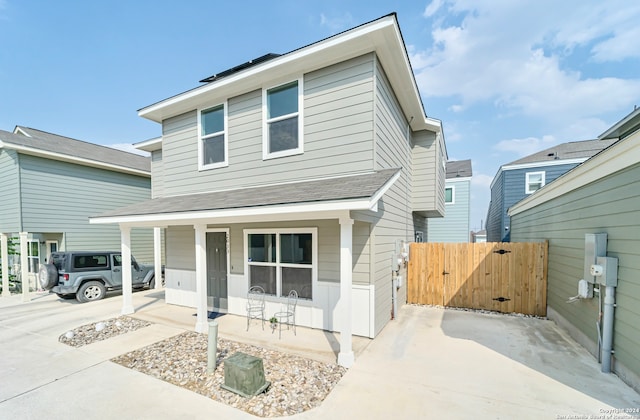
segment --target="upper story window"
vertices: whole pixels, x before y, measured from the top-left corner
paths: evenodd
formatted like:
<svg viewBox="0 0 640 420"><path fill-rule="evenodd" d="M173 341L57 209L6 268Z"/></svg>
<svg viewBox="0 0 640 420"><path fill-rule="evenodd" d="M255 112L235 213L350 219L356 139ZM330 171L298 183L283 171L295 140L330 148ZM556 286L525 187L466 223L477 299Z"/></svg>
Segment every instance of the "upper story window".
<svg viewBox="0 0 640 420"><path fill-rule="evenodd" d="M454 187L446 187L445 190L445 204L454 204L455 202L455 191Z"/></svg>
<svg viewBox="0 0 640 420"><path fill-rule="evenodd" d="M228 166L228 147L226 131L226 106L223 104L200 111L198 116L199 120L199 170Z"/></svg>
<svg viewBox="0 0 640 420"><path fill-rule="evenodd" d="M526 173L526 194L530 194L541 188L545 185L545 172L544 171L540 172L532 172Z"/></svg>
<svg viewBox="0 0 640 420"><path fill-rule="evenodd" d="M302 87L302 79L292 82L269 89L263 91L264 116L265 115L263 130L263 159L275 158L303 153L302 128L302 99L301 95Z"/></svg>

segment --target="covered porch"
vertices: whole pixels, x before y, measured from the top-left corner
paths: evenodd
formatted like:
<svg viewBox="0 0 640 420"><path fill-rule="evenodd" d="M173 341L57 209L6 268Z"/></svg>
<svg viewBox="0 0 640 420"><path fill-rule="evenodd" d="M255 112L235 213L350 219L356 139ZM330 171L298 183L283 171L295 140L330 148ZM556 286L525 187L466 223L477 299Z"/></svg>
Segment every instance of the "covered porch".
<svg viewBox="0 0 640 420"><path fill-rule="evenodd" d="M354 320L359 314L353 310L353 227L355 218L361 212L374 213L378 212L378 202L399 176L399 170L391 169L364 174L331 179L308 181L276 186L268 186L185 196L160 198L91 218L91 223L118 223L121 231L123 262L123 314L133 314L130 262L130 232L133 227L174 227L193 228L193 268L181 268L187 282L193 279L194 289L189 295L192 300L187 306L195 307L195 331L207 332L209 319L208 284L211 275L208 271L207 232L226 232L227 279L231 277L230 265L229 228L224 227L234 225L269 224L275 227L294 222L308 222L311 227L316 221L331 220L339 226L337 245L333 251L339 261L337 289L336 325L339 332L339 350L336 359L341 366L350 367L354 362L353 339L352 335ZM242 299L251 282L247 267L246 233L241 247L246 251L243 258L245 267L241 274L234 274L235 291L229 295L229 306L236 315L242 315ZM169 286L173 268L167 251L166 281ZM320 307L314 297L306 306L312 310L323 312L325 308ZM313 266L313 284L315 294L318 290L317 266ZM256 325L252 331L262 330L262 325ZM376 302L369 302L368 312ZM271 301L278 303L278 294ZM269 314L268 310L264 316L268 320Z"/></svg>

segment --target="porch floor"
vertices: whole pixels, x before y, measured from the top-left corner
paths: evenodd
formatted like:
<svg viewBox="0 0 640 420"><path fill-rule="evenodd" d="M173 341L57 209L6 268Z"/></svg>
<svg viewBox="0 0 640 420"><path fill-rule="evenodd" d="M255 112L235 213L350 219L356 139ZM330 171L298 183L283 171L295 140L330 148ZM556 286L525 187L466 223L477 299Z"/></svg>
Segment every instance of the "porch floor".
<svg viewBox="0 0 640 420"><path fill-rule="evenodd" d="M339 350L340 334L322 330L296 326L296 335L292 329L287 330L286 326L282 326L282 339L278 338L278 329L273 332L267 319L263 331L261 321L252 319L248 331L246 317L232 314L221 314L215 318L218 324L218 337L280 351L301 356L328 363L336 363ZM160 324L187 331L194 331L196 322L196 309L188 307L166 304L164 298L164 291L148 291L133 294L139 299L134 300L135 313L130 316L157 324ZM352 348L356 359L373 340L358 336L352 336ZM147 302L140 304L140 298L143 293Z"/></svg>

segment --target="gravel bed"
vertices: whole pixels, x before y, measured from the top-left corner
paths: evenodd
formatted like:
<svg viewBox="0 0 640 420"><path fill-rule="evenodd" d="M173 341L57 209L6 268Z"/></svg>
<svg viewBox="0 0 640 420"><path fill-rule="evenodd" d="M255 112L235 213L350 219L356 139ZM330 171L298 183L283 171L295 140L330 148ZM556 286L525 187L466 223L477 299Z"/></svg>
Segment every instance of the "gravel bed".
<svg viewBox="0 0 640 420"><path fill-rule="evenodd" d="M100 341L135 330L149 326L151 323L126 316L122 316L85 325L66 332L59 337L59 341L65 344L75 347L81 347L95 342Z"/></svg>
<svg viewBox="0 0 640 420"><path fill-rule="evenodd" d="M112 361L126 367L168 382L260 417L274 417L297 414L320 405L346 372L344 368L335 364L329 364L260 347L218 338L217 367L212 374L207 373L207 353L208 339L207 335L194 332L186 332L134 351L115 357ZM265 392L254 397L246 398L222 388L224 381L224 360L237 352L242 352L262 359L266 378L271 384ZM66 332L59 337L60 342L75 347L79 347L152 325L148 322L126 316L119 317L85 325Z"/></svg>
<svg viewBox="0 0 640 420"><path fill-rule="evenodd" d="M213 373L207 373L207 335L194 332L186 332L179 335L112 359L113 362L176 385L260 417L273 417L289 415L303 412L319 405L339 381L346 371L343 367L333 364L329 364L255 346L218 338L217 366ZM221 388L224 381L224 360L237 352L242 352L263 359L265 378L272 383L264 393L247 398Z"/></svg>

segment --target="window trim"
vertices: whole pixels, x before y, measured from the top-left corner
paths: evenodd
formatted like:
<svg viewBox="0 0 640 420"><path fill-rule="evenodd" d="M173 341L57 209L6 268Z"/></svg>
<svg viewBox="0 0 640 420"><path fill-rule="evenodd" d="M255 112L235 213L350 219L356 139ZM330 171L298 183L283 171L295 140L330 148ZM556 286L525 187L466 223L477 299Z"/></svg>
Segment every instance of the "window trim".
<svg viewBox="0 0 640 420"><path fill-rule="evenodd" d="M282 293L281 267L292 267L297 268L303 265L301 264L280 263L281 256L279 251L280 241L280 234L289 234L293 233L306 234L311 234L312 238L312 264L303 266L311 268L312 274L312 289L311 293L312 297L310 300L304 299L300 299L300 301L313 303L317 300L318 266L318 228L312 227L307 228L270 228L248 229L243 229L244 237L244 275L247 282L247 291L250 286L249 271L249 266L254 265L269 266L276 267L276 295L265 294L267 299L275 301L286 301L287 296L280 296ZM276 234L276 263L266 262L260 262L257 264L250 264L249 259L249 242L248 238L250 234Z"/></svg>
<svg viewBox="0 0 640 420"><path fill-rule="evenodd" d="M455 186L451 185L453 186L446 186L445 188L445 192L444 197L445 205L451 205L455 204ZM451 201L449 202L446 201L446 191L447 189L451 189Z"/></svg>
<svg viewBox="0 0 640 420"><path fill-rule="evenodd" d="M198 153L198 170L201 171L225 167L229 167L228 144L228 101L226 100L221 103L215 105L197 109ZM221 135L223 135L224 143L224 149L225 157L224 161L208 164L204 164L203 160L204 156L203 143L205 139ZM202 135L202 114L203 112L223 106L223 125L224 129L221 131L209 134L205 136Z"/></svg>
<svg viewBox="0 0 640 420"><path fill-rule="evenodd" d="M40 243L39 239L27 239L27 269L30 274L38 273L40 262L41 264L40 253L41 255ZM35 248L37 252L37 255L32 255L32 244L35 244ZM32 261L35 261L34 271L31 270L32 266Z"/></svg>
<svg viewBox="0 0 640 420"><path fill-rule="evenodd" d="M531 194L533 193L544 186L546 182L545 177L545 171L537 171L535 172L529 172L525 173L525 193L527 194ZM530 177L534 175L541 175L541 184L539 188L535 190L530 190Z"/></svg>
<svg viewBox="0 0 640 420"><path fill-rule="evenodd" d="M262 91L262 148L263 160L267 160L277 158L295 155L304 154L303 123L303 111L304 107L303 100L303 77L299 78L275 85L263 88ZM283 120L291 118L296 116L298 117L298 147L294 149L290 149L272 153L269 153L269 123ZM297 81L298 91L298 112L288 114L270 119L268 117L268 104L267 97L268 91L284 86Z"/></svg>

